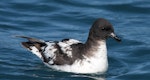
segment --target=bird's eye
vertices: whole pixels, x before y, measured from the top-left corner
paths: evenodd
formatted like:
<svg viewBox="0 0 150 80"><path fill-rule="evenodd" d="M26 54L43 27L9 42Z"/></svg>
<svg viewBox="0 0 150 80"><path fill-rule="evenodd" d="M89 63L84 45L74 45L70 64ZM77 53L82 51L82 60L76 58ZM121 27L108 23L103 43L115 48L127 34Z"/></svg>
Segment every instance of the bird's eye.
<svg viewBox="0 0 150 80"><path fill-rule="evenodd" d="M111 29L109 28L104 27L100 30L107 31L109 31Z"/></svg>
<svg viewBox="0 0 150 80"><path fill-rule="evenodd" d="M101 30L105 30L104 26Z"/></svg>

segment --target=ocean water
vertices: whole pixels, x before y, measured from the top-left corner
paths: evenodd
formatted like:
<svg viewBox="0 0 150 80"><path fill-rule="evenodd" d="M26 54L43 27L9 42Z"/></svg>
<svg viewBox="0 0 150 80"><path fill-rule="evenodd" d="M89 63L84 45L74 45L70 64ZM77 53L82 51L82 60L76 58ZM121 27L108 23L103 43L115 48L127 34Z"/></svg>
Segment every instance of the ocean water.
<svg viewBox="0 0 150 80"><path fill-rule="evenodd" d="M150 20L150 1L148 0L87 0L1 0L0 3L0 80L150 80ZM21 42L25 40L18 38L13 37L19 35L29 36L46 40L60 40L64 38L72 38L77 39L83 42L85 42L87 38L89 29L96 18L105 18L109 20L113 25L115 29L116 34L118 34L123 41L119 43L112 39L107 40L109 67L109 68L105 75L95 74L77 74L64 72L56 71L45 66L37 57L26 50L20 45L20 41Z"/></svg>

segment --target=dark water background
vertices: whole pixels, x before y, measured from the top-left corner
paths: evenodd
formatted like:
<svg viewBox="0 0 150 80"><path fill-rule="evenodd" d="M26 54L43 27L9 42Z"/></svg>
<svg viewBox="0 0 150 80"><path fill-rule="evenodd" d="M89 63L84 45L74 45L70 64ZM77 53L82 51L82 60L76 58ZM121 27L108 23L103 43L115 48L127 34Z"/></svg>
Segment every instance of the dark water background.
<svg viewBox="0 0 150 80"><path fill-rule="evenodd" d="M0 3L0 80L96 80L94 79L103 80L150 80L150 0L1 0ZM94 20L101 17L106 18L114 25L115 31L122 39L122 43L117 43L115 40L109 39L107 45L108 45L108 49L109 69L105 76L102 76L98 74L93 74L85 75L62 72L58 72L47 67L35 56L21 47L20 42L24 40L12 37L18 35L23 35L27 36L34 37L46 40L60 40L64 38L74 38L79 40L85 42L88 35L88 31L90 27Z"/></svg>

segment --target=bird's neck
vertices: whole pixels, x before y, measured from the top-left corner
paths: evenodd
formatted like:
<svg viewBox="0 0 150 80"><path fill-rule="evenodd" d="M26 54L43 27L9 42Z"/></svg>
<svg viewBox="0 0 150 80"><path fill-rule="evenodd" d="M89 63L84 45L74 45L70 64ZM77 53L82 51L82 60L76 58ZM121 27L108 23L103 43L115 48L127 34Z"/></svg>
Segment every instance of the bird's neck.
<svg viewBox="0 0 150 80"><path fill-rule="evenodd" d="M103 39L100 40L92 38L88 38L85 44L85 47L91 52L87 52L87 55L94 55L105 56L103 57L107 56L107 49L106 44L106 40L101 40Z"/></svg>

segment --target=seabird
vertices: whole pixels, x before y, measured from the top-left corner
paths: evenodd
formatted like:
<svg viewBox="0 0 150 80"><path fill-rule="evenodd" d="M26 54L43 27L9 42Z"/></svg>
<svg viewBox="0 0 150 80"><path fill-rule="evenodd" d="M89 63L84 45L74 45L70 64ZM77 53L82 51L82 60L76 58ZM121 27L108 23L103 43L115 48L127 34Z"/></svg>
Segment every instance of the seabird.
<svg viewBox="0 0 150 80"><path fill-rule="evenodd" d="M19 37L24 38L28 40L29 41L23 42L22 43L23 47L30 51L38 57L49 67L54 69L68 72L79 73L87 74L88 73L104 73L107 71L108 67L107 53L106 40L110 37L111 37L118 41L121 41L121 39L115 35L114 29L111 23L107 20L103 18L98 18L93 24L89 31L89 35L86 42L85 43L81 43L80 41L73 39L64 39L60 41L46 41L38 39L28 37L24 36L16 36Z"/></svg>

